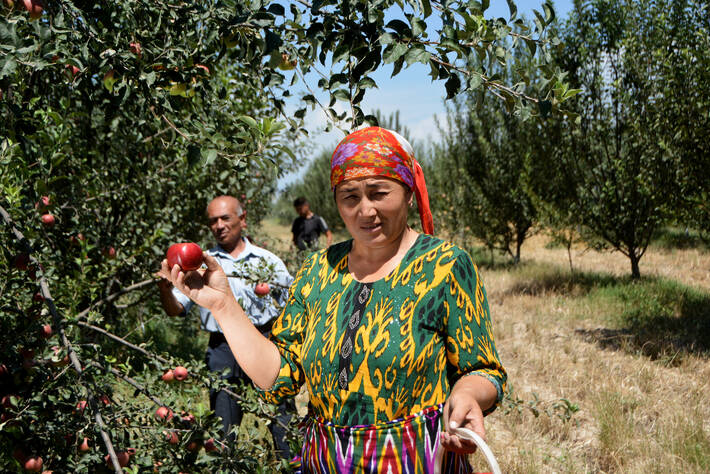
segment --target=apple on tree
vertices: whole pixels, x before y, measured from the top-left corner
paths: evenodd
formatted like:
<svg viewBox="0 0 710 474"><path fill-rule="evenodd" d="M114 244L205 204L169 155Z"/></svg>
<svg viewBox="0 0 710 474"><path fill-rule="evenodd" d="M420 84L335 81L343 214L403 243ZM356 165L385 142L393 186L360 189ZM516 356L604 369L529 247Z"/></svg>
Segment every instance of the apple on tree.
<svg viewBox="0 0 710 474"><path fill-rule="evenodd" d="M45 226L46 227L50 228L54 226L56 221L55 216L50 213L46 213L41 216L41 220L42 222Z"/></svg>
<svg viewBox="0 0 710 474"><path fill-rule="evenodd" d="M173 417L173 412L168 408L164 406L162 406L157 409L155 413L155 417L160 420L170 421L169 420Z"/></svg>
<svg viewBox="0 0 710 474"><path fill-rule="evenodd" d="M188 371L185 367L181 366L178 366L173 369L174 376L176 380L181 381L185 380L188 376Z"/></svg>
<svg viewBox="0 0 710 474"><path fill-rule="evenodd" d="M164 381L169 382L173 381L175 377L174 372L172 369L168 369L161 377L161 379Z"/></svg>
<svg viewBox="0 0 710 474"><path fill-rule="evenodd" d="M254 289L254 293L258 296L262 297L267 295L270 291L270 287L267 283L261 282L256 285Z"/></svg>

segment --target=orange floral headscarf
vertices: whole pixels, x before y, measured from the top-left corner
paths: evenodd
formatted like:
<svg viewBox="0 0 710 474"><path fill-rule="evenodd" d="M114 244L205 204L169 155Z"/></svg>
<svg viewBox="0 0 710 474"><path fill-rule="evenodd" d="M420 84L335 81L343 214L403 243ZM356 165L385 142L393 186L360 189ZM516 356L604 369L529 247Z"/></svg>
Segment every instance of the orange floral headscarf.
<svg viewBox="0 0 710 474"><path fill-rule="evenodd" d="M427 234L433 235L433 220L429 205L428 194L422 168L415 159L411 145L405 139L395 132L379 127L369 127L354 132L345 137L335 149L331 159L331 186L333 191L338 184L344 181L357 178L380 176L398 180L407 185L415 194L423 230Z"/></svg>

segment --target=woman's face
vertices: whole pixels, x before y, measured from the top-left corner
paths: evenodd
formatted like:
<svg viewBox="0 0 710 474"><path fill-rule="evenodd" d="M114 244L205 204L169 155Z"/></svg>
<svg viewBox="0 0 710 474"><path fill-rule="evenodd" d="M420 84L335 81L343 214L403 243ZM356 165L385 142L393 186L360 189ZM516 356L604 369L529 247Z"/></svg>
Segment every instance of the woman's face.
<svg viewBox="0 0 710 474"><path fill-rule="evenodd" d="M407 222L408 209L412 201L412 192L404 184L392 179L375 177L367 177L342 182L336 187L335 198L337 207L346 227L355 241L366 246L379 247L390 243L399 238L406 228Z"/></svg>

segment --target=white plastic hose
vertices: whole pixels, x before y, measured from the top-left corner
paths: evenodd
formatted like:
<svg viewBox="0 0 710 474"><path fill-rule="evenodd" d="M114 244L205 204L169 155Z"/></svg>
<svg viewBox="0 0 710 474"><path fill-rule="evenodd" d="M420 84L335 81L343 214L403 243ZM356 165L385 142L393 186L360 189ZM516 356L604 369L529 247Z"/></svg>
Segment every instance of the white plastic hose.
<svg viewBox="0 0 710 474"><path fill-rule="evenodd" d="M481 437L471 430L463 427L459 427L447 431L451 434L457 435L460 438L469 440L474 442L487 460L493 474L502 474L502 472L493 453L487 444ZM440 474L444 450L440 445L437 451L437 458L435 474Z"/></svg>

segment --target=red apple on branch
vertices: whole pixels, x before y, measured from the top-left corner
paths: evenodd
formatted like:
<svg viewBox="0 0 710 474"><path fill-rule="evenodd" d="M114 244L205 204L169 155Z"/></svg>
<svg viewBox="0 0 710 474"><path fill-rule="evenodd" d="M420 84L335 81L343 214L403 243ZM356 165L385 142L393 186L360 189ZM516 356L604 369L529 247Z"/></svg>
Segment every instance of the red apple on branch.
<svg viewBox="0 0 710 474"><path fill-rule="evenodd" d="M43 9L41 2L38 0L23 0L23 4L25 8L30 14L30 18L34 20L40 17L42 13Z"/></svg>
<svg viewBox="0 0 710 474"><path fill-rule="evenodd" d="M267 295L269 293L270 289L268 283L265 283L261 282L256 285L254 289L254 293L258 296L262 297Z"/></svg>
<svg viewBox="0 0 710 474"><path fill-rule="evenodd" d="M168 370L161 376L162 381L170 382L173 381L175 377L172 369Z"/></svg>
<svg viewBox="0 0 710 474"><path fill-rule="evenodd" d="M142 53L141 43L137 42L131 42L129 45L131 52L135 54L139 57L141 57Z"/></svg>
<svg viewBox="0 0 710 474"><path fill-rule="evenodd" d="M26 459L23 465L24 469L30 472L41 472L43 464L42 458L37 456L33 456Z"/></svg>
<svg viewBox="0 0 710 474"><path fill-rule="evenodd" d="M217 447L213 438L208 438L204 443L204 447L206 452L213 452L219 449Z"/></svg>
<svg viewBox="0 0 710 474"><path fill-rule="evenodd" d="M173 412L168 408L164 406L162 406L157 409L155 413L155 417L159 420L163 420L168 421L173 417Z"/></svg>
<svg viewBox="0 0 710 474"><path fill-rule="evenodd" d="M51 202L51 200L49 196L41 196L40 200L36 203L35 204L35 209L43 209L50 206Z"/></svg>
<svg viewBox="0 0 710 474"><path fill-rule="evenodd" d="M179 438L176 432L175 431L171 431L169 432L165 431L163 432L165 435L166 439L169 443L174 445L179 443Z"/></svg>
<svg viewBox="0 0 710 474"><path fill-rule="evenodd" d="M168 267L172 269L176 264L184 271L190 271L199 269L203 262L203 256L202 249L196 243L178 243L170 246L167 252Z"/></svg>
<svg viewBox="0 0 710 474"><path fill-rule="evenodd" d="M182 366L177 366L173 371L175 379L179 381L181 381L185 380L188 376L188 372L186 368Z"/></svg>
<svg viewBox="0 0 710 474"><path fill-rule="evenodd" d="M79 414L83 413L87 406L87 401L85 400L80 400L76 405L74 413L79 413Z"/></svg>
<svg viewBox="0 0 710 474"><path fill-rule="evenodd" d="M55 216L50 213L46 213L41 216L41 220L43 224L46 227L50 228L54 226L56 221Z"/></svg>
<svg viewBox="0 0 710 474"><path fill-rule="evenodd" d="M131 453L124 451L120 451L115 453L120 467L126 467L130 461L130 457ZM104 458L107 465L110 467L113 466L109 455L107 454Z"/></svg>
<svg viewBox="0 0 710 474"><path fill-rule="evenodd" d="M88 442L88 438L84 436L83 441L78 448L80 452L87 452L91 449Z"/></svg>
<svg viewBox="0 0 710 474"><path fill-rule="evenodd" d="M40 330L40 333L41 337L46 338L44 339L51 337L53 333L52 326L48 324L44 324Z"/></svg>

